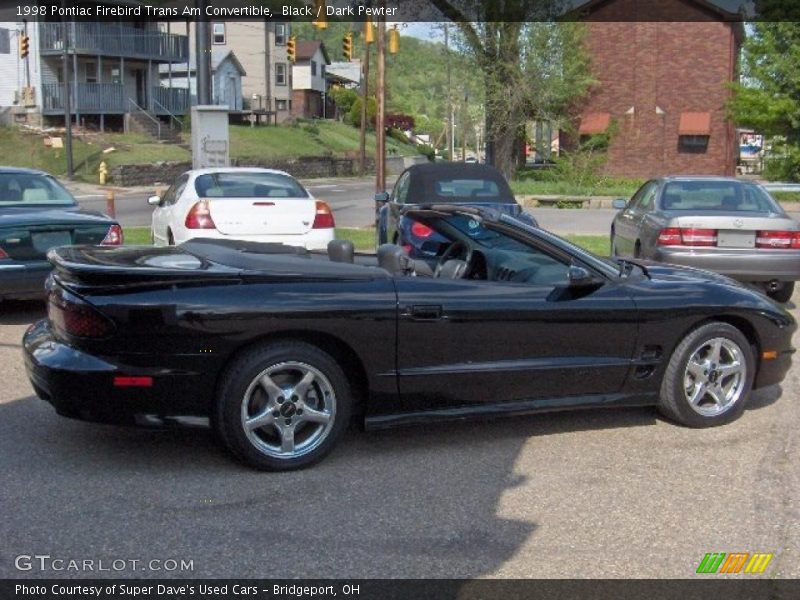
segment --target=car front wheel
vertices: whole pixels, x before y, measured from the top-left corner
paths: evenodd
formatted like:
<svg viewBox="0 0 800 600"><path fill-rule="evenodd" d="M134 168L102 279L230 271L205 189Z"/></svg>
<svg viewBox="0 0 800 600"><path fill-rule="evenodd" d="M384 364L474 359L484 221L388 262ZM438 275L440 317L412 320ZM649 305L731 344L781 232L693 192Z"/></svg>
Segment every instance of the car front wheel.
<svg viewBox="0 0 800 600"><path fill-rule="evenodd" d="M785 282L780 289L772 292L768 291L767 294L770 298L780 303L786 303L790 301L794 292L795 286L795 282Z"/></svg>
<svg viewBox="0 0 800 600"><path fill-rule="evenodd" d="M727 323L714 322L699 327L693 331L677 346L670 359L662 383L659 402L659 411L669 418L689 427L707 427L725 424L734 420L743 412L752 386L755 368L753 356L749 342L738 329Z"/></svg>
<svg viewBox="0 0 800 600"><path fill-rule="evenodd" d="M301 468L316 462L330 452L348 425L351 411L350 388L344 373L332 357L314 346L297 342L281 342L255 348L234 361L222 375L217 397L216 413L213 419L215 428L229 450L246 464L259 469L277 471Z"/></svg>

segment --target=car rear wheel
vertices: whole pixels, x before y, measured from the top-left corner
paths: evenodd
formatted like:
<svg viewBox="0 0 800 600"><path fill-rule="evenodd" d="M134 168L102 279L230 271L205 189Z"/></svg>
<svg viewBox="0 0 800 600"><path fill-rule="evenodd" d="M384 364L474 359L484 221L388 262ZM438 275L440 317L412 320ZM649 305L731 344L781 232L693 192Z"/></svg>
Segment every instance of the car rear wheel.
<svg viewBox="0 0 800 600"><path fill-rule="evenodd" d="M771 292L766 292L768 296L777 302L781 303L785 303L790 301L794 292L795 286L795 282L784 282L783 286L779 289L775 291Z"/></svg>
<svg viewBox="0 0 800 600"><path fill-rule="evenodd" d="M349 385L342 370L330 355L311 345L297 342L281 342L256 348L236 360L222 375L217 397L216 413L213 419L215 428L227 447L238 459L255 468L275 471L301 468L316 462L330 452L348 425L352 405Z"/></svg>
<svg viewBox="0 0 800 600"><path fill-rule="evenodd" d="M677 347L670 358L662 383L659 402L659 411L669 418L689 427L707 427L725 424L738 418L744 409L752 386L755 369L750 343L738 329L726 323L715 322L700 327L691 332Z"/></svg>

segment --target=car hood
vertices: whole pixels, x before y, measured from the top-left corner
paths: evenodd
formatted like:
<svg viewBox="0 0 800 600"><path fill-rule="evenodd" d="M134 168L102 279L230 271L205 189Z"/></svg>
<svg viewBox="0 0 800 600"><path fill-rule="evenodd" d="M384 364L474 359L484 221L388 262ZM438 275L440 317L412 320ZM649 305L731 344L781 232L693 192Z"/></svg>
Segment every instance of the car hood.
<svg viewBox="0 0 800 600"><path fill-rule="evenodd" d="M85 210L77 206L73 207L40 207L6 206L0 208L0 227L7 226L32 225L42 223L73 223L78 224L85 223L109 223L113 222L112 218L97 212Z"/></svg>
<svg viewBox="0 0 800 600"><path fill-rule="evenodd" d="M649 277L653 280L661 281L702 282L713 282L740 287L746 287L739 282L729 277L715 272L689 267L665 264L660 262L635 260L634 262L644 267Z"/></svg>

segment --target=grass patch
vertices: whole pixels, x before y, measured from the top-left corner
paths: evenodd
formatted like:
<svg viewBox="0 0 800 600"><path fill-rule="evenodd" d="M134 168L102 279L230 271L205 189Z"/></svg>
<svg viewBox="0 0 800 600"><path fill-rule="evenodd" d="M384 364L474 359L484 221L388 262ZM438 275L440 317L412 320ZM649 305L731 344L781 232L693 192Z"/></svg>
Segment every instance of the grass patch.
<svg viewBox="0 0 800 600"><path fill-rule="evenodd" d="M510 185L515 195L555 195L578 196L614 196L628 198L634 194L641 184L637 181L621 180L611 180L591 185L581 185L566 181L553 181L525 179L511 181Z"/></svg>
<svg viewBox="0 0 800 600"><path fill-rule="evenodd" d="M770 192L771 194L776 200L786 202L800 202L800 192Z"/></svg>
<svg viewBox="0 0 800 600"><path fill-rule="evenodd" d="M336 228L336 238L351 240L358 251L373 251L375 247L375 230L370 228ZM610 249L609 237L601 235L567 235L563 237L573 243L601 256L608 256ZM124 229L125 245L150 245L150 227L130 227Z"/></svg>

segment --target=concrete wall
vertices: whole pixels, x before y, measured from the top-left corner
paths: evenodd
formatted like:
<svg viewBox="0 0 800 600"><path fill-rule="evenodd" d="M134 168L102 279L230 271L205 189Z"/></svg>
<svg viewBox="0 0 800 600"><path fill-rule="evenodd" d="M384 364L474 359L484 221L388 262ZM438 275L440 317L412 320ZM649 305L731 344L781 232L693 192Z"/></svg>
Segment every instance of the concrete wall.
<svg viewBox="0 0 800 600"><path fill-rule="evenodd" d="M301 157L295 160L283 161L261 161L232 159L231 166L245 166L269 168L285 171L299 179L355 176L358 170L358 160L327 157ZM165 162L165 163L134 165L120 165L111 168L112 183L121 186L143 186L161 184L169 184L181 174L191 168L191 162ZM425 162L425 157L387 157L387 173L398 175L406 167L418 162ZM374 173L374 162L372 158L367 158L367 173Z"/></svg>

